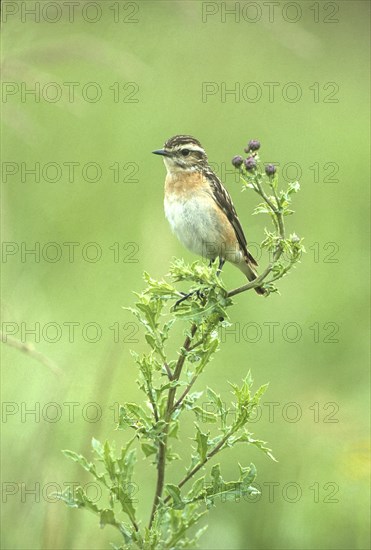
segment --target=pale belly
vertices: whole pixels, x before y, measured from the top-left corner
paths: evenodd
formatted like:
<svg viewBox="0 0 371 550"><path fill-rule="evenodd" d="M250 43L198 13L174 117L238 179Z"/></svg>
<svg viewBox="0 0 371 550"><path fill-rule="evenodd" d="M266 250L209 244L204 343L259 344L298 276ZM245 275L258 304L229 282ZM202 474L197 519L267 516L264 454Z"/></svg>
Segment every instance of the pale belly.
<svg viewBox="0 0 371 550"><path fill-rule="evenodd" d="M183 245L192 252L208 259L213 259L219 256L226 257L226 244L224 239L222 222L216 213L214 208L210 207L210 199L199 194L193 198L189 198L184 200L170 200L166 198L164 202L165 214L170 224L172 230ZM236 248L233 253L236 254Z"/></svg>

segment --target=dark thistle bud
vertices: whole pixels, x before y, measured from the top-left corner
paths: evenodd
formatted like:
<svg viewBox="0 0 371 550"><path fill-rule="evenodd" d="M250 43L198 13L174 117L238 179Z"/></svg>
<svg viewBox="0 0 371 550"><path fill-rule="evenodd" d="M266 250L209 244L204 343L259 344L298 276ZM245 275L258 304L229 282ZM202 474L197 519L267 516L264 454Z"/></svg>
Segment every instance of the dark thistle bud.
<svg viewBox="0 0 371 550"><path fill-rule="evenodd" d="M239 168L243 163L243 158L241 156L237 155L238 156L233 157L232 161L232 165L237 168Z"/></svg>
<svg viewBox="0 0 371 550"><path fill-rule="evenodd" d="M244 149L246 153L250 152L251 151L258 151L261 145L259 141L257 140L250 140L247 147Z"/></svg>
<svg viewBox="0 0 371 550"><path fill-rule="evenodd" d="M274 164L269 164L265 166L265 172L269 177L274 176L274 175L276 172L276 168Z"/></svg>
<svg viewBox="0 0 371 550"><path fill-rule="evenodd" d="M255 159L251 156L244 160L245 169L249 172L251 172L255 170L257 165Z"/></svg>

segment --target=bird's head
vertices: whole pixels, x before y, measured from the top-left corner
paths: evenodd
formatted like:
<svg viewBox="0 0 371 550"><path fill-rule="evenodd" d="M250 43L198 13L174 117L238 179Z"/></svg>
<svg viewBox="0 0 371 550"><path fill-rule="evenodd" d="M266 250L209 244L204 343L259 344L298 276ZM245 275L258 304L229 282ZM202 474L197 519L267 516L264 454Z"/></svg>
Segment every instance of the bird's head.
<svg viewBox="0 0 371 550"><path fill-rule="evenodd" d="M169 173L182 170L195 171L200 171L203 167L207 166L207 156L199 141L191 136L187 135L176 135L165 142L163 149L153 151L154 154L162 155L166 167Z"/></svg>

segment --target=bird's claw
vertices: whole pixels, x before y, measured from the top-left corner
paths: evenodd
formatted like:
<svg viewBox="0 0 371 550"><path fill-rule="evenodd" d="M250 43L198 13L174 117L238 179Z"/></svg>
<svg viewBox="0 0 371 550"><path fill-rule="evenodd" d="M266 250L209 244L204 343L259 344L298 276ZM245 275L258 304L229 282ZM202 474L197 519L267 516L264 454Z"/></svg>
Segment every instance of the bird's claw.
<svg viewBox="0 0 371 550"><path fill-rule="evenodd" d="M182 293L182 297L176 301L174 305L174 309L175 309L183 302L194 295L196 295L198 299L202 300L206 297L202 290L201 289L197 289L189 293L180 292L181 295Z"/></svg>

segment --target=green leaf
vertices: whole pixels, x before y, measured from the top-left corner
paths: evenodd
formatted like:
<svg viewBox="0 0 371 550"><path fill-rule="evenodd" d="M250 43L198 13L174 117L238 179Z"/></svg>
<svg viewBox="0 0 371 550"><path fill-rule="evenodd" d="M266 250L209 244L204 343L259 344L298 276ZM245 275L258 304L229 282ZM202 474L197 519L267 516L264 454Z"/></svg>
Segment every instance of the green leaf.
<svg viewBox="0 0 371 550"><path fill-rule="evenodd" d="M74 497L72 492L71 487L67 487L59 496L60 500L62 500L69 507L74 508L78 508L78 505Z"/></svg>
<svg viewBox="0 0 371 550"><path fill-rule="evenodd" d="M203 477L198 478L193 484L191 489L187 495L187 500L191 501L200 497L204 495L205 489L205 476L201 476Z"/></svg>
<svg viewBox="0 0 371 550"><path fill-rule="evenodd" d="M179 422L178 420L174 420L169 423L168 435L169 439L171 437L177 439L178 439ZM180 410L179 413L180 415Z"/></svg>
<svg viewBox="0 0 371 550"><path fill-rule="evenodd" d="M97 473L95 465L92 463L87 461L85 457L74 452L69 450L63 450L62 453L67 457L76 462L81 466L83 467L83 469L92 474L96 479L105 483L104 476L103 474L99 474Z"/></svg>
<svg viewBox="0 0 371 550"><path fill-rule="evenodd" d="M147 443L143 442L141 445L142 450L144 453L146 457L150 456L157 453L157 447L155 444L151 443Z"/></svg>
<svg viewBox="0 0 371 550"><path fill-rule="evenodd" d="M159 346L159 345L155 337L150 333L146 333L145 336L145 338L148 344L150 345L152 349L156 350Z"/></svg>
<svg viewBox="0 0 371 550"><path fill-rule="evenodd" d="M217 407L218 411L222 411L224 408L223 402L221 400L220 395L218 395L209 387L208 386L206 390L207 396Z"/></svg>
<svg viewBox="0 0 371 550"><path fill-rule="evenodd" d="M189 473L199 462L199 455L197 454L192 454L191 457L191 461L189 466L187 469L187 473Z"/></svg>
<svg viewBox="0 0 371 550"><path fill-rule="evenodd" d="M119 418L118 429L125 429L126 427L130 427L135 429L140 430L144 428L146 430L151 428L151 418L147 415L142 406L135 403L126 403L120 407L119 412Z"/></svg>
<svg viewBox="0 0 371 550"><path fill-rule="evenodd" d="M120 503L123 512L126 513L132 522L135 522L135 510L131 496L131 492L130 488L133 484L125 484L119 487L118 486L112 487L112 492Z"/></svg>
<svg viewBox="0 0 371 550"><path fill-rule="evenodd" d="M188 407L185 408L188 408L194 412L198 421L200 421L204 423L216 423L218 420L218 416L214 413L208 411L201 407L197 405L192 405Z"/></svg>
<svg viewBox="0 0 371 550"><path fill-rule="evenodd" d="M171 484L166 484L165 487L166 490L172 499L173 501L173 505L174 509L183 509L185 505L185 504L182 499L179 487L175 485Z"/></svg>
<svg viewBox="0 0 371 550"><path fill-rule="evenodd" d="M164 342L168 339L169 335L169 333L176 320L177 319L173 318L171 319L163 325L161 333L162 341L163 342Z"/></svg>
<svg viewBox="0 0 371 550"><path fill-rule="evenodd" d="M99 457L102 457L103 455L103 446L100 441L96 439L93 436L92 441L92 446L93 450L97 453Z"/></svg>
<svg viewBox="0 0 371 550"><path fill-rule="evenodd" d="M231 436L228 440L228 445L233 446L237 443L247 443L255 446L266 454L270 458L274 461L277 462L277 461L273 455L271 449L266 446L266 442L259 440L253 438L251 433L244 431L243 433L235 436Z"/></svg>
<svg viewBox="0 0 371 550"><path fill-rule="evenodd" d="M75 493L75 501L78 507L83 507L95 513L99 513L100 511L96 504L90 499L88 497L82 487L77 487Z"/></svg>
<svg viewBox="0 0 371 550"><path fill-rule="evenodd" d="M199 364L196 369L196 372L197 376L202 373L205 367L211 359L212 355L216 352L218 348L219 342L218 338L214 338L209 344L208 347L203 353Z"/></svg>
<svg viewBox="0 0 371 550"><path fill-rule="evenodd" d="M122 482L130 482L132 477L134 466L136 462L136 449L132 449L128 451L127 449L123 448L120 459L117 460L117 464L119 465L120 469L120 478Z"/></svg>
<svg viewBox="0 0 371 550"><path fill-rule="evenodd" d="M121 448L121 453L120 458L117 459L117 463L121 471L125 468L127 464L134 464L136 457L136 452L134 449L129 457L129 450L133 442L137 440L137 436L135 434L127 443L126 445Z"/></svg>
<svg viewBox="0 0 371 550"><path fill-rule="evenodd" d="M222 401L219 394L218 396L212 389L208 387L207 390L207 396L212 404L214 405L216 409L221 422L222 428L226 428L226 423L228 412L228 411L225 405Z"/></svg>
<svg viewBox="0 0 371 550"><path fill-rule="evenodd" d="M249 443L255 446L261 450L270 458L274 461L277 462L276 458L273 456L272 451L269 447L266 446L266 442L261 440L254 439L250 436Z"/></svg>
<svg viewBox="0 0 371 550"><path fill-rule="evenodd" d="M170 448L168 445L166 453L166 458L168 462L174 461L175 460L179 460L180 458L179 454L172 452L171 446Z"/></svg>
<svg viewBox="0 0 371 550"><path fill-rule="evenodd" d="M276 174L275 176L271 177L269 177L269 184L273 190L276 190L278 186L278 178Z"/></svg>
<svg viewBox="0 0 371 550"><path fill-rule="evenodd" d="M293 182L288 185L287 192L289 194L297 193L300 189L300 184L297 180L296 182Z"/></svg>
<svg viewBox="0 0 371 550"><path fill-rule="evenodd" d="M109 443L106 441L104 445L104 451L103 458L105 466L110 477L111 481L115 481L116 476L115 467L115 463Z"/></svg>
<svg viewBox="0 0 371 550"><path fill-rule="evenodd" d="M207 434L202 432L201 431L198 425L196 423L196 436L195 440L197 444L197 451L200 457L200 461L202 462L206 459L208 448L208 432Z"/></svg>
<svg viewBox="0 0 371 550"><path fill-rule="evenodd" d="M103 528L107 525L109 525L118 526L119 524L115 517L113 510L109 509L104 509L100 511L100 527Z"/></svg>
<svg viewBox="0 0 371 550"><path fill-rule="evenodd" d="M268 214L272 212L271 208L266 204L268 203L260 203L254 210L252 213L253 215L262 214Z"/></svg>
<svg viewBox="0 0 371 550"><path fill-rule="evenodd" d="M252 463L249 467L244 468L239 465L240 471L240 476L238 480L234 481L224 481L223 477L222 477L219 463L211 469L211 481L206 486L206 500L210 502L211 505L214 504L214 499L218 497L222 499L222 501L239 501L243 496L258 493L257 489L250 484L255 480L256 473L255 467Z"/></svg>
<svg viewBox="0 0 371 550"><path fill-rule="evenodd" d="M252 462L249 466L245 467L244 467L239 464L240 474L240 478L249 483L251 483L255 480L257 473L256 467Z"/></svg>

